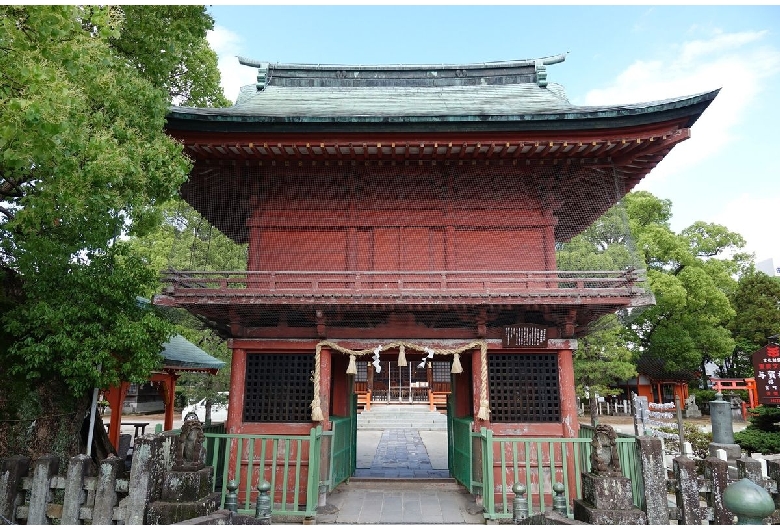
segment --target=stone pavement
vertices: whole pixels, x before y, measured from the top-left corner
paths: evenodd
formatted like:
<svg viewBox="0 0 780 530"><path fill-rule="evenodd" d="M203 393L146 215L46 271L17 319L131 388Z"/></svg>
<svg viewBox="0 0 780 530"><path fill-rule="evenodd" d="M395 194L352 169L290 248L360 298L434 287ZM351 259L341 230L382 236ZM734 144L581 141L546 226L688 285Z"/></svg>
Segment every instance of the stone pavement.
<svg viewBox="0 0 780 530"><path fill-rule="evenodd" d="M352 478L348 484L342 484L328 496L328 506L316 518L317 524L485 524L482 508L477 506L472 496L461 486L450 479L446 481L416 480L370 480Z"/></svg>
<svg viewBox="0 0 780 530"><path fill-rule="evenodd" d="M447 432L419 431L411 429L393 429L382 431L357 431L358 443L355 474L349 482L340 485L328 495L327 506L318 510L317 523L325 524L485 524L482 512L466 489L449 477L447 461Z"/></svg>
<svg viewBox="0 0 780 530"><path fill-rule="evenodd" d="M431 449L444 452L445 457L443 466L438 469L434 468L426 446L419 431L408 429L395 429L382 431L358 431L358 447L361 436L369 432L382 432L381 436L370 464L365 467L365 460L357 463L354 477L387 478L449 478L449 473L446 460L447 448L446 433L435 433L443 436L444 444L435 443L436 447Z"/></svg>

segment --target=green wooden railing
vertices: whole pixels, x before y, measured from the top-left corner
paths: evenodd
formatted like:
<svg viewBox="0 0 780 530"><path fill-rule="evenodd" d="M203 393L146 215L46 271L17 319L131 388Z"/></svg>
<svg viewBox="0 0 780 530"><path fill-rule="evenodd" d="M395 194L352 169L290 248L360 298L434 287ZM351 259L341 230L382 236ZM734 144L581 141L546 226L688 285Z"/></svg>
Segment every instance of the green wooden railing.
<svg viewBox="0 0 780 530"><path fill-rule="evenodd" d="M632 490L632 496L634 505L643 510L646 510L646 504L645 491L640 458L639 446L636 442L636 436L621 433L617 433L617 440L616 438L619 459L623 475L631 480ZM596 429L590 425L584 424L580 424L579 436L592 439ZM590 459L590 446L587 449L587 458Z"/></svg>
<svg viewBox="0 0 780 530"><path fill-rule="evenodd" d="M353 437L354 421L352 417L343 417L331 416L332 426L332 431L323 434L331 435L330 469L329 476L329 491L332 491L338 485L351 477L354 473L356 465L356 446L353 442Z"/></svg>
<svg viewBox="0 0 780 530"><path fill-rule="evenodd" d="M586 456L586 447L590 446L591 438L554 438L494 436L491 430L482 428L480 433L475 433L481 442L482 454L482 482L485 517L489 519L504 519L512 517L512 486L517 482L525 483L530 514L542 513L552 508L552 486L556 481L564 484L564 495L571 514L571 500L582 497L580 473L590 471L589 460ZM499 449L494 452L494 445Z"/></svg>
<svg viewBox="0 0 780 530"><path fill-rule="evenodd" d="M220 507L224 508L228 480L235 480L239 486L238 495L239 501L238 514L254 515L257 486L261 479L269 482L274 496L272 514L311 517L315 515L317 506L320 468L320 450L323 433L320 426L311 429L309 435L258 435L206 433L207 455L212 455L207 464L213 467L215 475L215 484L220 483L221 500ZM235 468L235 476L227 477L230 468ZM305 465L308 472L302 474ZM219 471L221 477L216 476Z"/></svg>
<svg viewBox="0 0 780 530"><path fill-rule="evenodd" d="M474 494L477 483L473 482L472 471L472 432L473 418L469 417L459 418L450 417L448 430L449 436L449 452L448 457L450 475L467 488L470 493Z"/></svg>

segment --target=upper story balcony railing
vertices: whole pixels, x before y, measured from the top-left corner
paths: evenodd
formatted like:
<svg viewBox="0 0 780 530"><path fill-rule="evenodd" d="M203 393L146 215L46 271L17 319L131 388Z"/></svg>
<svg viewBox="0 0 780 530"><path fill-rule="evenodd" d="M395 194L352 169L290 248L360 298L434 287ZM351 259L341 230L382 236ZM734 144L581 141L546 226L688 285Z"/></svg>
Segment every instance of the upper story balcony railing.
<svg viewBox="0 0 780 530"><path fill-rule="evenodd" d="M178 271L165 273L162 281L168 285L162 296L190 303L216 303L273 305L283 303L345 304L349 305L425 303L443 300L457 304L513 303L556 304L590 304L607 303L627 306L643 305L648 292L641 283L645 280L645 271L639 270L619 271L323 271L258 271L224 272Z"/></svg>

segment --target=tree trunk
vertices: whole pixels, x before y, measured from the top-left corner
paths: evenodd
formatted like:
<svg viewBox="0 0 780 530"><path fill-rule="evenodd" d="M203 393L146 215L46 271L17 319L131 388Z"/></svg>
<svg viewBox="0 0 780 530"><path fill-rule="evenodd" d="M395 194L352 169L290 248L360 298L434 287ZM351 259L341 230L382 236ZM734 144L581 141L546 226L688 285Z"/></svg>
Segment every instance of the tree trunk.
<svg viewBox="0 0 780 530"><path fill-rule="evenodd" d="M209 426L211 425L211 418L212 400L210 399L206 399L204 403L205 412L204 417L204 425Z"/></svg>
<svg viewBox="0 0 780 530"><path fill-rule="evenodd" d="M61 382L49 381L32 388L26 388L18 381L0 381L0 421L0 442L0 459L18 454L34 459L46 454L54 454L66 459L76 454L85 453L86 437L82 438L82 430L85 418L88 422L91 395L72 397L68 389ZM96 433L98 428L103 429L103 436L106 436L102 421L98 420L96 424Z"/></svg>
<svg viewBox="0 0 780 530"><path fill-rule="evenodd" d="M96 416L93 430L92 447L91 455L94 462L98 463L112 454L117 455L117 449L115 449L109 439L101 416L99 410L96 410ZM83 422L80 434L80 447L86 447L88 441L89 421L89 409ZM83 453L86 453L86 449L84 449ZM118 455L123 457L125 455Z"/></svg>

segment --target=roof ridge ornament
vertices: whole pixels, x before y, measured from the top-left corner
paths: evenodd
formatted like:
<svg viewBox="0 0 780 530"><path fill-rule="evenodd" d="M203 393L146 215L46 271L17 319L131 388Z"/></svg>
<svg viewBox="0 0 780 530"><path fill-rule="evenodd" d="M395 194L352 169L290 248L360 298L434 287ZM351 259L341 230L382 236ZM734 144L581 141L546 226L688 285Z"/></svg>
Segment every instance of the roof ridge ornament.
<svg viewBox="0 0 780 530"><path fill-rule="evenodd" d="M537 85L542 88L546 88L548 85L546 67L545 63L541 60L537 60L535 64L535 68L537 79Z"/></svg>
<svg viewBox="0 0 780 530"><path fill-rule="evenodd" d="M266 87L268 83L268 63L264 63L264 66L258 67L257 81L256 86L257 91L263 91Z"/></svg>
<svg viewBox="0 0 780 530"><path fill-rule="evenodd" d="M239 64L246 66L256 67L258 70L256 87L257 91L263 91L268 84L268 80L269 62L265 61L256 61L242 56L238 56Z"/></svg>

